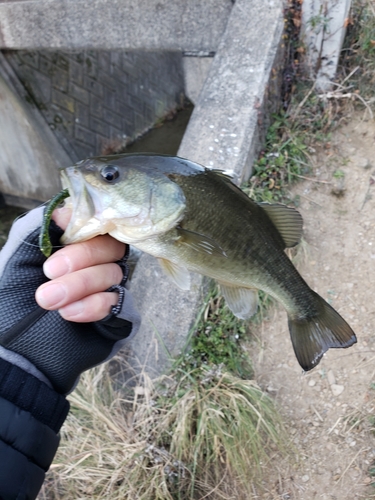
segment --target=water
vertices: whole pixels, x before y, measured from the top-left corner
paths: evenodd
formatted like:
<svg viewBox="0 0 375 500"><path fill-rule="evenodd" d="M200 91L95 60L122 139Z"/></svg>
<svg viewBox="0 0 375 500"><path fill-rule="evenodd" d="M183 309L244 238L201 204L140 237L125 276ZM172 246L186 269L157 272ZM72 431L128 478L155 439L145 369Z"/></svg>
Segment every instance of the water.
<svg viewBox="0 0 375 500"><path fill-rule="evenodd" d="M184 133L193 110L193 105L187 105L170 120L164 121L160 126L154 128L132 144L124 149L123 153L139 153L143 152L159 154L176 155Z"/></svg>

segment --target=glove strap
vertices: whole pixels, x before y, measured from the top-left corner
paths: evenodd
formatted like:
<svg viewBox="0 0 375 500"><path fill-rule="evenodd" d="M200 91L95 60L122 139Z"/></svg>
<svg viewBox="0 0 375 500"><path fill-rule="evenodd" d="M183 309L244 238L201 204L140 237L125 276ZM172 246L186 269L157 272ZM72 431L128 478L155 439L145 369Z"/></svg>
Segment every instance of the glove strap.
<svg viewBox="0 0 375 500"><path fill-rule="evenodd" d="M129 257L130 249L129 244L126 247L125 253L122 259L116 262L121 268L123 273L123 277L121 283L112 286L105 291L112 292L116 291L119 295L117 304L111 307L110 313L104 318L99 322L102 324L109 324L112 326L123 326L124 320L116 318L116 317L120 312L122 308L125 297L126 290L125 285L128 279L129 273L129 266L127 262Z"/></svg>

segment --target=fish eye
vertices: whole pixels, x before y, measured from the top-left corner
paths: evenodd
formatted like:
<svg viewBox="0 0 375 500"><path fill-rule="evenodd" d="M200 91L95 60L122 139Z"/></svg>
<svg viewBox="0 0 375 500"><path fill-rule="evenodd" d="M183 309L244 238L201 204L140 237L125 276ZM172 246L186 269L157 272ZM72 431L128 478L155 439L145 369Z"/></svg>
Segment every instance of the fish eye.
<svg viewBox="0 0 375 500"><path fill-rule="evenodd" d="M108 182L114 182L119 176L119 171L117 167L113 165L107 165L102 169L100 173L103 179Z"/></svg>

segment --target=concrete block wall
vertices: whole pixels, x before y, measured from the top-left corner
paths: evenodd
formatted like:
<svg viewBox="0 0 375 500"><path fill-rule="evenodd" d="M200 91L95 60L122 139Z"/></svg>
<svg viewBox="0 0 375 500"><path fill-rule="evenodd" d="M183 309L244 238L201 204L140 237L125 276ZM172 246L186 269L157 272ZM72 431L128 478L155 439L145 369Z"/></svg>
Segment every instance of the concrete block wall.
<svg viewBox="0 0 375 500"><path fill-rule="evenodd" d="M181 102L184 92L182 57L180 52L110 51L86 50L78 52L34 51L4 51L4 56L27 91L29 102L37 107L72 161L118 149L128 141L143 132Z"/></svg>

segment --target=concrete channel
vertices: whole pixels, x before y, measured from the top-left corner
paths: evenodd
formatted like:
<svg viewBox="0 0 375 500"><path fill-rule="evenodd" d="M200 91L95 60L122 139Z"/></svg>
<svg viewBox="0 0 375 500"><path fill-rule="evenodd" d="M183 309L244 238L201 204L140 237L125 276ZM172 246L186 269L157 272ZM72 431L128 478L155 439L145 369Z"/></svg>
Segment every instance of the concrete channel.
<svg viewBox="0 0 375 500"><path fill-rule="evenodd" d="M281 83L282 63L283 6L281 0L218 0L140 1L134 10L134 2L97 0L89 3L70 0L37 0L27 2L11 1L0 4L0 49L8 50L104 50L133 52L137 50L167 51L179 54L184 82L184 91L194 102L195 107L177 154L209 167L221 169L231 173L237 183L250 177L254 160L263 140L271 112L276 110ZM164 370L169 362L169 357L181 352L201 307L205 291L205 279L194 274L190 292L181 292L164 277L156 261L148 255L142 255L132 279L132 292L143 319L141 330L133 341L127 356L153 376ZM38 173L35 182L40 188L43 178L52 179L45 198L57 191L55 168L70 163L69 146L48 126L43 110L27 106L14 70L4 55L0 61L0 148L7 152L0 156L0 190L10 197L27 192L27 186L17 185L18 191L13 193L14 177L22 166ZM34 189L30 197L37 200L43 195ZM116 5L117 15L110 11L109 4ZM16 162L16 150L21 160ZM3 149L3 141L9 145Z"/></svg>

